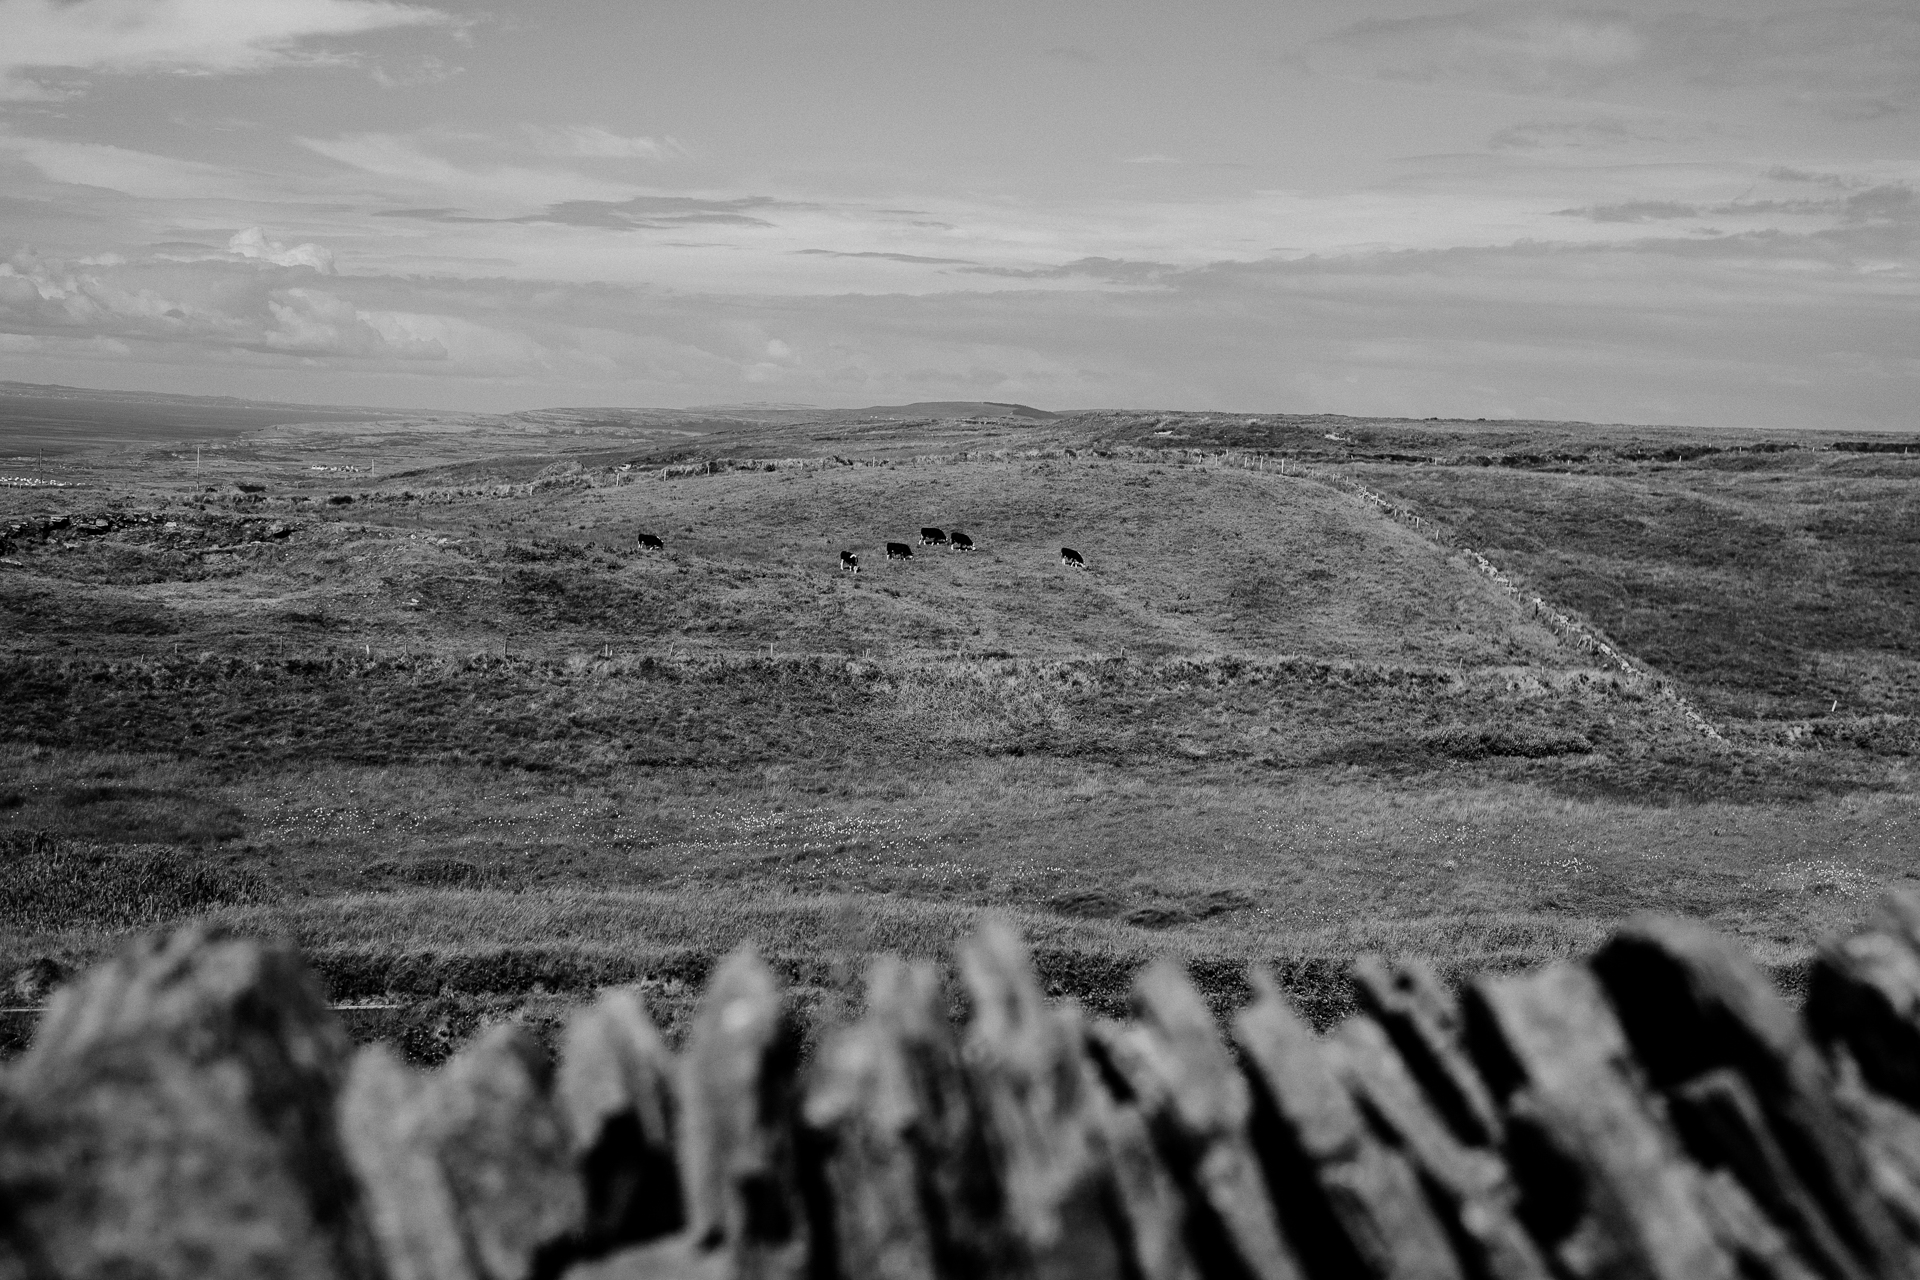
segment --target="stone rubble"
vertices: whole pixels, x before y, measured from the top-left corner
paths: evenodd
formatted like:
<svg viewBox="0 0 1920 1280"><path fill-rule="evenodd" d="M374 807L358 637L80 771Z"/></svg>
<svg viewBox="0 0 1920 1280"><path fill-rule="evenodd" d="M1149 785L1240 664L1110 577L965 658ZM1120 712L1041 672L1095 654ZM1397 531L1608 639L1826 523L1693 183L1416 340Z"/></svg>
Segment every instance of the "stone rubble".
<svg viewBox="0 0 1920 1280"><path fill-rule="evenodd" d="M1357 1016L1319 1036L1258 967L1253 1000L1222 1029L1183 970L1162 960L1137 976L1131 1021L1107 1021L1045 998L1022 941L995 920L962 946L957 967L969 1018L955 1026L939 971L886 956L872 964L863 1016L826 1034L810 1061L772 968L745 947L716 970L681 1052L670 1051L635 990L613 989L574 1014L552 1065L521 1026L490 1027L437 1072L418 1073L382 1044L353 1051L312 975L292 950L191 928L138 942L53 995L28 1053L0 1072L0 1278L269 1277L357 1280L1323 1280L1920 1280L1920 897L1893 897L1862 930L1824 947L1796 1012L1736 946L1694 922L1650 916L1629 922L1587 962L1477 980L1455 994L1420 966L1356 965Z"/></svg>

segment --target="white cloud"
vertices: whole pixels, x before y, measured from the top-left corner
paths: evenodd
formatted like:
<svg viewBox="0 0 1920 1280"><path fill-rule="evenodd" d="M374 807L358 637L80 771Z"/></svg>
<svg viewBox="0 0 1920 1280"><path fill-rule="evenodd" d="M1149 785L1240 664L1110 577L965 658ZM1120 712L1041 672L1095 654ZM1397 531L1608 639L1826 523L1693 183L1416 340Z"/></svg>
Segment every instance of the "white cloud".
<svg viewBox="0 0 1920 1280"><path fill-rule="evenodd" d="M393 89L437 85L464 73L465 67L449 63L435 55L419 55L390 63L374 65L371 70L372 79L383 88Z"/></svg>
<svg viewBox="0 0 1920 1280"><path fill-rule="evenodd" d="M0 156L13 156L53 182L113 190L140 197L162 199L247 198L257 194L253 182L226 168L112 145L30 137L0 131Z"/></svg>
<svg viewBox="0 0 1920 1280"><path fill-rule="evenodd" d="M641 193L636 185L589 176L557 166L502 163L500 158L525 149L488 136L431 131L406 134L367 132L327 138L297 138L299 144L333 161L380 180L385 198L430 203L447 201L498 214L514 214L566 200L622 201Z"/></svg>
<svg viewBox="0 0 1920 1280"><path fill-rule="evenodd" d="M16 356L53 356L67 358L122 361L133 351L127 344L116 339L100 337L80 338L51 337L0 332L0 354Z"/></svg>
<svg viewBox="0 0 1920 1280"><path fill-rule="evenodd" d="M1573 418L1863 427L1903 421L1920 389L1920 366L1909 352L1920 205L1903 187L1833 193L1840 220L1825 230L1692 240L1643 227L1636 242L1538 244L1156 267L1158 286L1115 298L1108 281L1088 272L986 292L721 295L602 283L356 274L336 277L223 254L192 262L16 259L0 268L0 349L18 370L59 371L37 360L104 358L110 342L133 351L132 364L307 370L281 392L334 400L363 376L417 404L502 396L516 403L699 403L730 398L744 382L815 403L854 404L928 398L1021 400L1053 407L1170 403L1199 408ZM1902 269L1890 275L1860 269L1863 255L1891 257Z"/></svg>
<svg viewBox="0 0 1920 1280"><path fill-rule="evenodd" d="M312 274L208 259L197 262L71 262L20 255L0 265L0 330L31 338L62 339L84 338L176 345L203 351L238 350L382 361L445 361L449 355L444 344L393 314L359 306L336 292L311 287Z"/></svg>
<svg viewBox="0 0 1920 1280"><path fill-rule="evenodd" d="M1467 12L1411 18L1364 20L1315 45L1310 54L1313 65L1338 72L1359 72L1391 79L1422 81L1462 79L1485 80L1533 91L1589 86L1612 79L1644 56L1647 40L1625 18L1503 2Z"/></svg>
<svg viewBox="0 0 1920 1280"><path fill-rule="evenodd" d="M1487 145L1493 150L1567 152L1618 150L1637 145L1658 144L1674 140L1669 133L1649 127L1646 122L1628 123L1618 118L1603 117L1583 120L1524 121L1501 129L1490 138Z"/></svg>
<svg viewBox="0 0 1920 1280"><path fill-rule="evenodd" d="M1920 9L1909 3L1837 3L1766 10L1749 4L1722 15L1692 8L1654 14L1588 9L1565 4L1498 0L1458 12L1389 19L1365 19L1306 47L1300 61L1316 70L1392 80L1481 84L1512 92L1558 96L1581 95L1621 86L1683 87L1694 90L1761 89L1789 103L1848 120L1867 120L1920 108Z"/></svg>
<svg viewBox="0 0 1920 1280"><path fill-rule="evenodd" d="M263 261L282 267L307 266L322 274L331 274L334 269L334 260L330 251L315 243L305 243L290 247L268 240L262 228L252 227L236 234L229 240L228 251L244 258Z"/></svg>
<svg viewBox="0 0 1920 1280"><path fill-rule="evenodd" d="M335 294L307 288L278 289L266 302L274 323L259 336L257 344L269 350L312 356L444 361L449 357L445 345L433 336L421 336L402 320L362 310Z"/></svg>
<svg viewBox="0 0 1920 1280"><path fill-rule="evenodd" d="M43 68L109 72L170 71L209 74L258 71L319 56L304 45L317 38L353 36L379 30L446 23L450 18L436 9L376 0L115 0L0 0L0 98L46 96L30 74Z"/></svg>
<svg viewBox="0 0 1920 1280"><path fill-rule="evenodd" d="M686 155L685 148L673 138L658 139L644 136L622 136L599 126L583 125L553 126L527 125L523 131L536 151L544 155L563 158L664 160Z"/></svg>

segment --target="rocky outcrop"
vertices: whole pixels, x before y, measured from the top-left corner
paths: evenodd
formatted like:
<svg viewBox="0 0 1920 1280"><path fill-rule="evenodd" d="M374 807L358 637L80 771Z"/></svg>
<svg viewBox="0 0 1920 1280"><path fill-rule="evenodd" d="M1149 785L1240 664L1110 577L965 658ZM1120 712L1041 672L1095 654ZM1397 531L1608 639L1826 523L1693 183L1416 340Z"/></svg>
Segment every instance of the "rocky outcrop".
<svg viewBox="0 0 1920 1280"><path fill-rule="evenodd" d="M1257 968L1251 1001L1223 1030L1180 968L1160 961L1137 976L1130 1021L1090 1019L1072 1002L1048 1002L1019 937L991 923L961 949L957 991L932 967L883 957L872 966L864 1015L826 1034L809 1062L773 971L748 949L716 969L683 1049L671 1052L632 989L613 989L574 1014L553 1067L521 1027L491 1027L438 1071L420 1074L382 1045L353 1052L301 961L289 950L190 930L142 943L63 989L50 1002L30 1051L0 1076L0 1277L306 1276L409 1280L626 1280L653 1277L932 1280L1109 1277L1141 1280L1881 1280L1920 1272L1920 898L1891 900L1860 933L1830 943L1813 967L1805 1009L1792 1010L1737 947L1691 921L1634 920L1588 961L1446 988L1423 969L1366 961L1354 973L1360 1013L1321 1036Z"/></svg>

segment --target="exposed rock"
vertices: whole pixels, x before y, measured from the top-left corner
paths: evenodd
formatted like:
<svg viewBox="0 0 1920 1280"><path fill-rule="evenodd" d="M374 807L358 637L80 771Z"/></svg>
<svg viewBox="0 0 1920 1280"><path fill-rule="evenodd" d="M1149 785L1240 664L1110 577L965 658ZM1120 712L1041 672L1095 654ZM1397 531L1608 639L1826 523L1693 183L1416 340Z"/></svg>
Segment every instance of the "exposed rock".
<svg viewBox="0 0 1920 1280"><path fill-rule="evenodd" d="M582 1249L595 1253L680 1230L685 1218L674 1147L676 1066L636 990L619 988L604 992L596 1002L570 1019L561 1046L555 1092L567 1125L586 1196Z"/></svg>
<svg viewBox="0 0 1920 1280"><path fill-rule="evenodd" d="M1354 988L1359 1006L1381 1026L1437 1112L1465 1145L1481 1147L1496 1145L1501 1135L1501 1120L1493 1099L1468 1058L1463 1042L1461 1017L1455 999L1424 964L1412 961L1390 970L1378 956L1362 956L1354 966Z"/></svg>
<svg viewBox="0 0 1920 1280"><path fill-rule="evenodd" d="M1735 1262L1737 1273L1743 1280L1820 1280L1821 1274L1806 1263L1787 1238L1758 1208L1740 1181L1723 1169L1714 1170L1701 1180L1699 1201L1716 1241Z"/></svg>
<svg viewBox="0 0 1920 1280"><path fill-rule="evenodd" d="M1125 1274L1124 1233L1114 1182L1092 1108L1095 1083L1075 1018L1045 1005L1024 946L1005 922L991 919L961 947L961 967L973 1000L974 1018L964 1043L964 1054L984 1115L986 1132L1005 1193L1006 1218L1035 1280L1071 1277L1118 1277Z"/></svg>
<svg viewBox="0 0 1920 1280"><path fill-rule="evenodd" d="M787 1013L774 975L751 947L742 947L721 964L702 1000L681 1061L679 1153L689 1229L698 1249L723 1252L742 1275L798 1275L805 1266L809 1230L796 1141L798 1034Z"/></svg>
<svg viewBox="0 0 1920 1280"><path fill-rule="evenodd" d="M1881 898L1867 924L1867 930L1888 933L1901 938L1916 949L1920 949L1920 893L1912 889L1897 888L1890 891Z"/></svg>
<svg viewBox="0 0 1920 1280"><path fill-rule="evenodd" d="M1504 1161L1493 1151L1464 1144L1433 1107L1430 1094L1422 1091L1382 1028L1370 1018L1354 1018L1341 1025L1328 1040L1335 1072L1358 1101L1374 1132L1404 1155L1419 1174L1471 1274L1494 1280L1548 1280L1549 1266L1517 1217L1518 1190L1513 1184Z"/></svg>
<svg viewBox="0 0 1920 1280"><path fill-rule="evenodd" d="M337 1139L333 1099L351 1050L315 982L293 952L187 928L167 938L142 940L53 996L30 1049L5 1078L6 1105L0 1105L0 1260L0 1275L11 1265L34 1275L177 1277L353 1277L379 1274L355 1186Z"/></svg>
<svg viewBox="0 0 1920 1280"><path fill-rule="evenodd" d="M733 1260L726 1252L701 1249L688 1234L682 1234L623 1249L596 1260L577 1264L565 1272L565 1280L735 1280L745 1272L735 1270Z"/></svg>
<svg viewBox="0 0 1920 1280"><path fill-rule="evenodd" d="M1133 1021L1088 1023L1075 1004L1045 1001L1023 947L1004 924L990 923L960 955L975 1017L961 1036L931 966L876 962L861 1022L828 1035L801 1091L798 1038L771 971L749 950L734 954L714 977L680 1058L669 1053L633 991L611 992L570 1021L557 1077L523 1027L493 1027L437 1073L417 1074L381 1046L350 1056L312 981L291 953L191 931L137 945L53 998L32 1051L0 1076L0 1280L214 1276L389 1280L1119 1280L1396 1280L1878 1280L1920 1272L1920 1120L1908 1093L1920 900L1889 905L1875 929L1826 950L1808 1030L1737 951L1695 926L1654 919L1625 928L1594 963L1474 983L1461 1006L1428 977L1371 971L1366 1015L1317 1038L1263 972L1233 1027L1237 1063L1191 983L1172 964L1153 965L1135 981Z"/></svg>
<svg viewBox="0 0 1920 1280"><path fill-rule="evenodd" d="M1847 1247L1869 1274L1890 1276L1908 1273L1907 1247L1871 1186L1866 1160L1835 1103L1833 1074L1809 1034L1757 967L1737 947L1696 922L1647 916L1628 923L1594 956L1593 969L1607 986L1633 1048L1655 1087L1670 1088L1715 1068L1728 1067L1745 1079L1780 1147Z"/></svg>
<svg viewBox="0 0 1920 1280"><path fill-rule="evenodd" d="M1800 1250L1822 1274L1834 1280L1856 1280L1867 1275L1832 1228L1818 1202L1805 1187L1776 1140L1760 1106L1742 1075L1721 1067L1684 1082L1672 1092L1670 1111L1677 1129L1695 1157L1710 1168L1726 1168L1747 1189L1772 1220L1781 1224Z"/></svg>
<svg viewBox="0 0 1920 1280"><path fill-rule="evenodd" d="M1920 1106L1920 954L1904 936L1875 929L1831 942L1822 948L1809 977L1806 1016L1811 1030L1826 1043L1844 1043L1874 1089L1911 1107Z"/></svg>
<svg viewBox="0 0 1920 1280"><path fill-rule="evenodd" d="M549 1271L578 1238L585 1206L561 1118L549 1093L545 1060L525 1028L505 1024L486 1031L436 1074L419 1077L382 1046L358 1054L342 1102L342 1129L351 1159L373 1209L374 1230L393 1280L518 1280Z"/></svg>
<svg viewBox="0 0 1920 1280"><path fill-rule="evenodd" d="M1300 1274L1300 1265L1282 1234L1252 1146L1249 1128L1252 1110L1248 1086L1229 1053L1212 1016L1196 988L1180 968L1165 960L1150 965L1134 984L1133 1005L1139 1022L1114 1038L1134 1051L1122 1058L1134 1066L1126 1075L1166 1162L1195 1205L1194 1245L1213 1273L1231 1269L1262 1280L1287 1280Z"/></svg>
<svg viewBox="0 0 1920 1280"><path fill-rule="evenodd" d="M1863 1149L1873 1187L1909 1243L1920 1242L1920 1115L1880 1094L1867 1085L1844 1047L1836 1049L1836 1100Z"/></svg>
<svg viewBox="0 0 1920 1280"><path fill-rule="evenodd" d="M341 1101L341 1128L347 1153L365 1194L388 1280L477 1280L481 1273L472 1256L448 1179L431 1144L421 1132L429 1084L381 1044L363 1049L355 1058Z"/></svg>
<svg viewBox="0 0 1920 1280"><path fill-rule="evenodd" d="M1575 1277L1644 1277L1650 1280L1732 1280L1735 1272L1701 1201L1701 1172L1684 1158L1675 1139L1656 1119L1622 1031L1597 980L1586 969L1562 965L1531 976L1478 982L1468 991L1468 1037L1482 1074L1507 1111L1507 1154L1522 1194L1521 1217L1563 1270Z"/></svg>
<svg viewBox="0 0 1920 1280"><path fill-rule="evenodd" d="M833 1202L836 1258L843 1274L898 1280L930 1280L939 1273L933 1227L923 1201L923 1170L909 1132L920 1117L902 1056L886 1031L867 1020L838 1033L822 1047L805 1113L809 1124L829 1135L824 1164Z"/></svg>
<svg viewBox="0 0 1920 1280"><path fill-rule="evenodd" d="M1000 1225L1001 1197L956 1039L945 1016L938 978L931 967L889 957L876 961L868 977L868 1010L861 1021L831 1037L821 1050L805 1106L806 1120L826 1138L824 1168L832 1194L836 1252L842 1275L884 1277L1005 1275L1012 1265L1012 1242Z"/></svg>
<svg viewBox="0 0 1920 1280"><path fill-rule="evenodd" d="M1142 1280L1199 1280L1204 1273L1188 1243L1219 1246L1219 1232L1206 1232L1205 1206L1192 1198L1190 1185L1183 1186L1161 1158L1139 1095L1128 1086L1128 1078L1149 1075L1151 1069L1139 1060L1127 1031L1116 1024L1104 1022L1087 1026L1087 1053L1109 1088L1091 1090L1090 1110L1112 1168L1128 1261ZM1221 1257L1220 1263L1231 1264L1231 1257Z"/></svg>
<svg viewBox="0 0 1920 1280"><path fill-rule="evenodd" d="M537 1258L577 1236L584 1216L584 1195L575 1173L564 1122L549 1090L548 1063L528 1030L518 1024L505 1024L488 1029L431 1077L415 1134L438 1160L455 1203L478 1274L486 1280L520 1280L534 1272Z"/></svg>
<svg viewBox="0 0 1920 1280"><path fill-rule="evenodd" d="M1449 1280L1462 1275L1442 1227L1431 1213L1412 1166L1375 1136L1336 1074L1331 1053L1290 1006L1269 972L1255 971L1256 1000L1235 1018L1233 1035L1243 1052L1256 1103L1252 1134L1288 1237L1310 1273Z"/></svg>

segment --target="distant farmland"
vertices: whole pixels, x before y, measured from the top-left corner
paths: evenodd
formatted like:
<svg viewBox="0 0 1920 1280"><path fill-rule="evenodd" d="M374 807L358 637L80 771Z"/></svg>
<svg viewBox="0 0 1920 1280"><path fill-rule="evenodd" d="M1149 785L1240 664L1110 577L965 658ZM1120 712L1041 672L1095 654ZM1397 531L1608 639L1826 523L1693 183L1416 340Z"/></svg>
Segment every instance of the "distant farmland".
<svg viewBox="0 0 1920 1280"><path fill-rule="evenodd" d="M223 398L129 392L122 393L0 381L0 458L33 459L43 452L60 455L106 447L148 447L179 441L232 439L265 427L294 422L357 422L392 415L392 411L283 404Z"/></svg>

